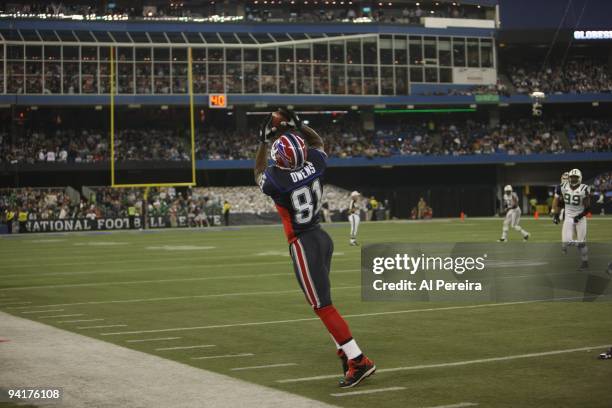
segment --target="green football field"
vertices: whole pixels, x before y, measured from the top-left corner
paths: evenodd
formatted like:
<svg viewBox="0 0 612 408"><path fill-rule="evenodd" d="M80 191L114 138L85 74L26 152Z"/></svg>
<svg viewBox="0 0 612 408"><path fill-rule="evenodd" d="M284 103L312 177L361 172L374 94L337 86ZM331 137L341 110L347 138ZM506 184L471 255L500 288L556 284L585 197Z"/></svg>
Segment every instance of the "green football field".
<svg viewBox="0 0 612 408"><path fill-rule="evenodd" d="M230 376L337 405L351 407L407 407L462 406L503 407L612 407L612 360L602 361L596 358L604 345L612 345L612 302L542 302L469 305L426 302L362 302L360 288L360 248L348 246L348 223L325 225L335 242L335 255L332 267L332 297L366 354L377 363L379 371L353 391L374 391L370 393L348 394L336 386L341 369L328 333L306 303L294 276L281 226L220 228L215 229L75 234L37 234L0 238L0 310L43 323ZM500 237L501 219L468 219L424 222L396 222L362 223L360 233L361 244L380 242L490 242ZM521 224L533 234L530 242L558 242L561 228L546 220L525 219ZM588 241L612 242L612 218L589 219ZM510 240L519 241L518 234L510 230ZM566 256L577 258L575 250Z"/></svg>

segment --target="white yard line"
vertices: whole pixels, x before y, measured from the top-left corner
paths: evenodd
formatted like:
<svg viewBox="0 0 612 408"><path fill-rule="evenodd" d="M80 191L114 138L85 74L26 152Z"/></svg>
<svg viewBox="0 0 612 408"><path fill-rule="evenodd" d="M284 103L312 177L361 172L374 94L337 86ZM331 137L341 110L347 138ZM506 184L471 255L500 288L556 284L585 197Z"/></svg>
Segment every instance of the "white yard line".
<svg viewBox="0 0 612 408"><path fill-rule="evenodd" d="M237 327L267 325L293 323L311 321L319 321L318 317L268 321L236 323L200 326L182 327L160 329L137 331L100 333L104 336L120 335L169 332L198 330L215 329ZM544 299L542 300L536 300L512 302L494 303L472 305L419 309L414 309L379 312L356 314L343 315L343 317L348 318L366 317L386 315L420 313L446 311L469 309L473 309L508 306L536 303L540 303L551 300ZM567 297L569 298L557 299L558 300L584 299L582 297Z"/></svg>
<svg viewBox="0 0 612 408"><path fill-rule="evenodd" d="M181 337L164 337L162 338L158 338L142 339L138 339L126 340L127 343L137 343L144 342L161 341L165 341L172 340L181 339Z"/></svg>
<svg viewBox="0 0 612 408"><path fill-rule="evenodd" d="M201 345L189 346L185 346L167 347L154 349L157 351L162 351L179 350L194 349L201 348L205 348L216 347L216 345L212 345L208 344L210 345Z"/></svg>
<svg viewBox="0 0 612 408"><path fill-rule="evenodd" d="M84 316L84 314L64 314L62 315L48 315L38 316L36 317L40 319L53 318L74 317Z"/></svg>
<svg viewBox="0 0 612 408"><path fill-rule="evenodd" d="M461 361L433 364L399 367L383 369L378 369L376 373L381 373L438 368L461 366L494 362L514 360L519 359L534 358L548 356L571 353L583 351L589 351L595 349L602 349L610 347L612 345L599 345L568 349L532 353L507 356ZM287 379L277 380L278 383L291 383L313 381L333 378L337 378L337 374L331 374L329 375L324 375L309 377Z"/></svg>
<svg viewBox="0 0 612 408"><path fill-rule="evenodd" d="M50 307L65 306L96 305L103 304L126 303L152 302L157 301L167 301L189 299L206 298L229 297L256 295L268 295L281 294L300 293L302 289L290 289L292 290L278 291L267 291L245 292L233 292L214 294L175 296L166 297L144 298L118 300L96 301L81 302L57 304L50 305L32 306L21 307L21 309L26 308ZM339 286L332 288L333 291L337 290L361 288L360 284L350 286ZM40 310L38 311L28 311L27 313L47 312L45 310ZM12 310L14 308L6 308Z"/></svg>
<svg viewBox="0 0 612 408"><path fill-rule="evenodd" d="M99 329L103 328L122 327L127 327L127 325L125 324L117 324L113 325L107 325L89 326L83 326L75 327L78 329Z"/></svg>
<svg viewBox="0 0 612 408"><path fill-rule="evenodd" d="M104 269L91 271L71 272L51 272L35 274L31 273L25 274L20 274L2 275L2 277L37 276L53 276L50 274L85 274L108 273L121 273L129 271L142 271L175 269L220 268L218 267L248 266L286 264L288 260L286 261L248 262L208 264L177 266L172 265L146 268L118 269ZM150 254L144 254L144 256L133 259L112 260L93 262L48 263L46 257L44 263L36 264L27 264L5 265L6 269L15 268L40 268L62 266L75 266L117 264L137 263L141 264ZM224 259L234 259L238 256L249 257L253 256L253 252L242 255L234 255L219 257L190 257L189 260L202 260L209 261L213 259L221 261ZM154 260L155 263L162 262L174 262L184 260L184 257L169 257L165 256ZM351 260L346 259L335 259L336 262ZM91 258L90 254L85 258ZM66 257L72 259L75 257Z"/></svg>
<svg viewBox="0 0 612 408"><path fill-rule="evenodd" d="M255 401L258 408L290 407L295 408L332 408L329 404L233 378L206 370L138 351L0 312L0 325L3 337L11 339L0 346L0 360L2 364L0 371L0 383L5 387L21 387L25 384L57 385L58 373L61 373L61 386L65 389L61 404L62 408L105 407L192 408L197 406L218 407L249 407Z"/></svg>
<svg viewBox="0 0 612 408"><path fill-rule="evenodd" d="M4 288L0 288L0 291L13 291L39 289L75 288L84 287L110 286L113 285L125 285L149 283L157 283L180 282L215 280L248 279L257 279L263 277L271 277L292 275L292 273L284 272L282 273L272 273L240 275L216 276L210 276L194 278L157 279L153 280L118 281L71 284L44 285L34 286L21 286ZM337 271L334 273L342 273L344 272ZM351 270L352 271L359 271L359 269ZM284 263L288 265L287 261L282 263Z"/></svg>
<svg viewBox="0 0 612 408"><path fill-rule="evenodd" d="M6 306L19 305L23 305L30 304L33 302L10 302L6 303L0 303L0 306ZM4 290L5 289L0 289L0 290Z"/></svg>
<svg viewBox="0 0 612 408"><path fill-rule="evenodd" d="M247 357L254 356L254 354L252 353L242 353L238 354L234 354L220 355L211 356L193 357L190 359L195 360L213 359L226 358L243 357Z"/></svg>
<svg viewBox="0 0 612 408"><path fill-rule="evenodd" d="M31 314L49 312L60 312L66 310L64 309L52 309L50 310L43 310L27 311L23 311L20 313L25 314Z"/></svg>
<svg viewBox="0 0 612 408"><path fill-rule="evenodd" d="M378 393L385 392L404 390L407 388L405 387L389 387L385 388L371 389L355 391L351 391L336 393L332 393L329 395L336 397L343 397L359 395Z"/></svg>
<svg viewBox="0 0 612 408"><path fill-rule="evenodd" d="M92 319L83 319L69 320L59 321L56 323L70 323L85 322L102 321L106 320L103 318L96 318Z"/></svg>
<svg viewBox="0 0 612 408"><path fill-rule="evenodd" d="M442 405L438 406L428 407L426 408L461 408L478 406L480 404L468 402L462 402L460 403L453 404L447 405Z"/></svg>
<svg viewBox="0 0 612 408"><path fill-rule="evenodd" d="M230 371L239 371L256 369L275 368L280 367L295 366L298 364L296 363L279 363L277 364L262 365L256 366L239 367L231 368Z"/></svg>

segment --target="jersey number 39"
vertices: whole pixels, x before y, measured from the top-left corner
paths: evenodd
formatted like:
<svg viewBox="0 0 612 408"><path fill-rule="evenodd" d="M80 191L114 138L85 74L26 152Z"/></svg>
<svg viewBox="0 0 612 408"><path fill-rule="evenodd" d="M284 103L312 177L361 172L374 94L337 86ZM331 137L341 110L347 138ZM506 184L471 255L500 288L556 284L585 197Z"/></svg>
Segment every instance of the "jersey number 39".
<svg viewBox="0 0 612 408"><path fill-rule="evenodd" d="M293 208L295 211L295 222L299 224L306 224L312 221L313 217L318 214L321 208L322 188L319 179L317 179L310 185L306 185L293 191L291 195L291 200Z"/></svg>

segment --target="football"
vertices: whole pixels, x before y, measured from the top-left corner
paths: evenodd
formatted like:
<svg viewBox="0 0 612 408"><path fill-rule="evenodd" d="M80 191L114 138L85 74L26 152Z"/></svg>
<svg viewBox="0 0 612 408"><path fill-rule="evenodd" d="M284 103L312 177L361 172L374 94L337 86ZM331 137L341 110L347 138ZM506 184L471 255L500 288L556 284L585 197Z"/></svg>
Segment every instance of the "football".
<svg viewBox="0 0 612 408"><path fill-rule="evenodd" d="M278 129L281 130L287 127L282 124L282 123L287 121L288 119L280 112L276 111L272 113L272 125Z"/></svg>

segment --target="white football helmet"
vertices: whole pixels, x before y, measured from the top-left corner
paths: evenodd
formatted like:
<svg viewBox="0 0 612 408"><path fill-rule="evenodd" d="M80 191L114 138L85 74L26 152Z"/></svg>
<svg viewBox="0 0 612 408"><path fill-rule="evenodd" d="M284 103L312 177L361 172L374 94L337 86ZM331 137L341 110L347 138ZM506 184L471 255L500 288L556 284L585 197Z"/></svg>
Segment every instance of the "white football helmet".
<svg viewBox="0 0 612 408"><path fill-rule="evenodd" d="M569 181L569 172L564 172L561 177L561 184L563 184Z"/></svg>
<svg viewBox="0 0 612 408"><path fill-rule="evenodd" d="M509 195L513 192L512 186L510 185L506 185L504 188L504 194Z"/></svg>
<svg viewBox="0 0 612 408"><path fill-rule="evenodd" d="M580 185L582 181L582 174L580 170L578 169L572 169L568 174L569 182L572 187Z"/></svg>
<svg viewBox="0 0 612 408"><path fill-rule="evenodd" d="M360 193L357 191L353 191L352 193L351 191L350 197L352 198L356 198L360 196Z"/></svg>

